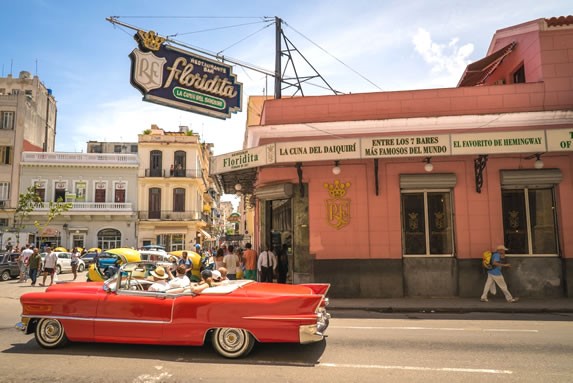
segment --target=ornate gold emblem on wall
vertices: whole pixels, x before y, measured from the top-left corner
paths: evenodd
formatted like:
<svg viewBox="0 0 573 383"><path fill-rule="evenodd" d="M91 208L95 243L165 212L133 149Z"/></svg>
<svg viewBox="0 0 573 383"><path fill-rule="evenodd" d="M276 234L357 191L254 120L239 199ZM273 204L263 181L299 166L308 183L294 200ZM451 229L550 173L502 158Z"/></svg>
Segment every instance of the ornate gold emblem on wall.
<svg viewBox="0 0 573 383"><path fill-rule="evenodd" d="M328 191L331 198L326 200L327 220L330 225L337 229L340 229L350 223L350 199L344 198L348 189L352 184L349 182L341 182L335 179L333 184L325 183L324 186Z"/></svg>

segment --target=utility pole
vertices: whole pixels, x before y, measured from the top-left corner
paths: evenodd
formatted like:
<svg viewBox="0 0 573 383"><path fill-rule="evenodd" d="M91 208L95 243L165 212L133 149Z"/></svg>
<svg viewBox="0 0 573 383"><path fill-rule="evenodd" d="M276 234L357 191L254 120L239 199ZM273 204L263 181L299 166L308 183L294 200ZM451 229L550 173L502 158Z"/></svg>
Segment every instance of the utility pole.
<svg viewBox="0 0 573 383"><path fill-rule="evenodd" d="M276 41L275 64L275 74L274 95L275 99L281 99L282 76L281 71L281 54L282 56L281 48L281 44L282 30L281 26L282 20L281 18L275 16L276 32Z"/></svg>

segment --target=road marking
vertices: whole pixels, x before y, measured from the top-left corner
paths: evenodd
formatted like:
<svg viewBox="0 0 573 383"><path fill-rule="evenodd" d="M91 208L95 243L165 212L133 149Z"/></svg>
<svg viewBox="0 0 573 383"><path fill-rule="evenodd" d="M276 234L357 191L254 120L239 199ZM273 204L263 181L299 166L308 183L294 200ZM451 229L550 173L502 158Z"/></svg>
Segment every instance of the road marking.
<svg viewBox="0 0 573 383"><path fill-rule="evenodd" d="M528 329L492 329L470 328L451 328L443 327L445 328L423 327L414 327L410 326L404 327L379 327L357 326L330 326L329 329L345 329L368 330L412 330L416 331L421 330L449 331L471 331L494 332L515 332L534 333L538 333L540 330Z"/></svg>
<svg viewBox="0 0 573 383"><path fill-rule="evenodd" d="M375 365L342 364L330 363L321 363L316 366L318 367L341 368L380 369L393 369L398 370L421 371L451 372L472 373L504 374L513 374L513 371L509 370L481 369L457 368L446 368L448 367L440 368L425 367L409 366L397 366Z"/></svg>

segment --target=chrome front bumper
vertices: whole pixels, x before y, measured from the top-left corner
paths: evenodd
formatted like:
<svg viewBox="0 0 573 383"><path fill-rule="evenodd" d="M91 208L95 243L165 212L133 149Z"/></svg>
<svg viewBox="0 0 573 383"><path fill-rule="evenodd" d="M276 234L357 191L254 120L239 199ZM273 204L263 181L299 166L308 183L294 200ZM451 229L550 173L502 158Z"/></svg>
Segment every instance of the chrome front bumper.
<svg viewBox="0 0 573 383"><path fill-rule="evenodd" d="M303 344L318 342L324 339L325 335L325 332L329 326L330 314L326 312L327 311L323 309L317 313L317 320L316 324L308 325L303 325L299 327L299 335L300 343Z"/></svg>

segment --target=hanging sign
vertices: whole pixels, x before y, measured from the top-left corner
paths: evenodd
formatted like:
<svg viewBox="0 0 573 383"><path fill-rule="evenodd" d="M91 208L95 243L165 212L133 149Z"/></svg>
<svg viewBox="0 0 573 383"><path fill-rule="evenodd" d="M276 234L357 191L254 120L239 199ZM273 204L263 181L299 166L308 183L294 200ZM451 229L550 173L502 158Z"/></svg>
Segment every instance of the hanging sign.
<svg viewBox="0 0 573 383"><path fill-rule="evenodd" d="M210 173L211 175L252 168L272 164L275 162L275 144L269 144L253 148L230 153L224 155L211 157L210 164Z"/></svg>
<svg viewBox="0 0 573 383"><path fill-rule="evenodd" d="M236 75L232 73L232 67L172 46L163 44L166 40L152 31L146 32L139 30L135 36L140 48L134 49L129 56L132 62L130 82L144 95L143 100L192 112L223 119L229 118L231 114L242 110L242 83L237 82Z"/></svg>

